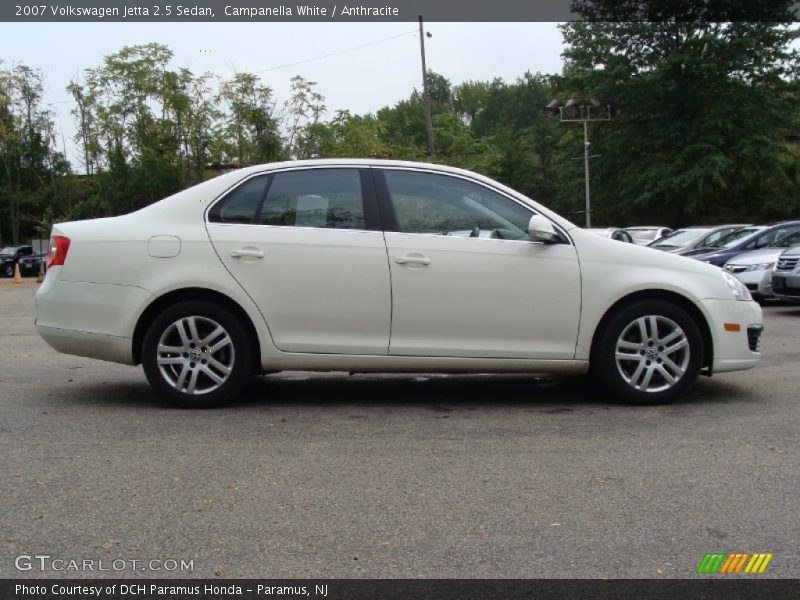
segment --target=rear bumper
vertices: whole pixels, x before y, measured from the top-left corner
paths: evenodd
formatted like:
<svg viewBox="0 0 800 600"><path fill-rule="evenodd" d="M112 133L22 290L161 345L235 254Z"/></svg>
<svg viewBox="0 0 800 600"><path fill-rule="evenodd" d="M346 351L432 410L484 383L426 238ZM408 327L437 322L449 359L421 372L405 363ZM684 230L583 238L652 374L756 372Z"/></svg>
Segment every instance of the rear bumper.
<svg viewBox="0 0 800 600"><path fill-rule="evenodd" d="M130 365L134 364L132 353L132 339L75 330L60 329L36 324L37 333L45 340L45 342L58 352Z"/></svg>
<svg viewBox="0 0 800 600"><path fill-rule="evenodd" d="M56 267L48 272L35 297L35 322L37 331L50 346L60 352L133 365L132 342L135 320L152 298L151 294L142 288L122 285L64 281L59 280L60 268Z"/></svg>
<svg viewBox="0 0 800 600"><path fill-rule="evenodd" d="M704 300L703 304L706 310L714 348L712 372L717 373L748 369L757 365L761 358L760 350L751 350L752 337L757 329L763 326L763 317L761 307L755 302L745 302L734 300ZM728 331L725 327L725 323L739 325L739 331Z"/></svg>

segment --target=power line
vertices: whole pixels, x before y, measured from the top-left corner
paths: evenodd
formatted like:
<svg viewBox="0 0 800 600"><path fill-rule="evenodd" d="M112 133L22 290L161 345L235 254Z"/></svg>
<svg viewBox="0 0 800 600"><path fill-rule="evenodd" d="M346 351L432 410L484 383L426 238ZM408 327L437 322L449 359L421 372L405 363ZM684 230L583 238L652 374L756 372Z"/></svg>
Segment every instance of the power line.
<svg viewBox="0 0 800 600"><path fill-rule="evenodd" d="M342 50L297 61L259 70L252 72L255 74L269 72L290 67L328 58L361 49L373 46L391 40L415 34L417 30L411 30L406 32L400 33L367 43L347 48Z"/></svg>
<svg viewBox="0 0 800 600"><path fill-rule="evenodd" d="M416 34L416 29L389 36L370 42L351 47L330 53L276 66L254 71L251 73L256 74L265 73L325 59L376 45L395 39ZM60 101L48 102L47 105L51 105L72 103L74 100L62 100Z"/></svg>

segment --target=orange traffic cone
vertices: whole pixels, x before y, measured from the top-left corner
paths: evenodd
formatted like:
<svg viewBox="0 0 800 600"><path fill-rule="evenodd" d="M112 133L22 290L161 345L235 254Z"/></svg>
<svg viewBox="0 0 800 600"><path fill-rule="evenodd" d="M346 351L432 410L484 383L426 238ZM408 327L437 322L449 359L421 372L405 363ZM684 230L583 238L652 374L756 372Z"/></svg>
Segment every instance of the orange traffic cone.
<svg viewBox="0 0 800 600"><path fill-rule="evenodd" d="M13 282L14 284L18 284L22 283L21 275L20 271L19 264L16 264L15 267Z"/></svg>

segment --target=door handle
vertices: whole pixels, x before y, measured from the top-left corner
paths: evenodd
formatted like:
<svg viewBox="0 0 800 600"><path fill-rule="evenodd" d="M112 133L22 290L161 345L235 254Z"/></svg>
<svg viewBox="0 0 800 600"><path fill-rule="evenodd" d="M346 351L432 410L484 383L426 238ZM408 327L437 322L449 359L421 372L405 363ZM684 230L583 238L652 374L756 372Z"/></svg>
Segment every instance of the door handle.
<svg viewBox="0 0 800 600"><path fill-rule="evenodd" d="M241 248L241 249L231 251L230 256L234 258L250 257L259 259L264 257L264 253L260 250L254 249Z"/></svg>
<svg viewBox="0 0 800 600"><path fill-rule="evenodd" d="M430 259L424 256L420 255L407 255L407 256L395 258L395 262L398 264L403 265L409 264L422 265L426 266L430 264Z"/></svg>

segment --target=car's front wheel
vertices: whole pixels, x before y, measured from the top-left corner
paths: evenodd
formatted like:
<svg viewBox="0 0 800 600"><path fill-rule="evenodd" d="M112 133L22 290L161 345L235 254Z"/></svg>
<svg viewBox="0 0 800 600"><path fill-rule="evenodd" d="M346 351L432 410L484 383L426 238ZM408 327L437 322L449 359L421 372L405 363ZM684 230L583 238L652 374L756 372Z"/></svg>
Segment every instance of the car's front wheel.
<svg viewBox="0 0 800 600"><path fill-rule="evenodd" d="M9 264L3 267L3 273L5 277L9 277L10 278L14 276L14 265Z"/></svg>
<svg viewBox="0 0 800 600"><path fill-rule="evenodd" d="M697 380L703 361L703 343L701 334L695 320L681 306L662 300L647 300L632 304L620 310L610 319L601 333L592 358L594 371L602 380L613 395L624 401L639 404L655 404L673 401L686 393Z"/></svg>
<svg viewBox="0 0 800 600"><path fill-rule="evenodd" d="M247 385L253 373L252 348L247 333L239 319L227 309L214 303L202 301L188 301L170 306L154 319L143 338L142 360L146 377L152 386L173 403L186 408L207 408L220 405L237 397Z"/></svg>

